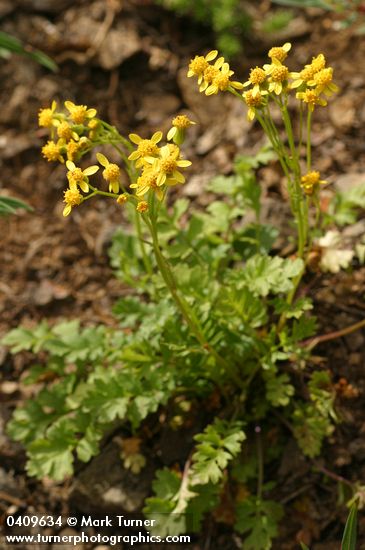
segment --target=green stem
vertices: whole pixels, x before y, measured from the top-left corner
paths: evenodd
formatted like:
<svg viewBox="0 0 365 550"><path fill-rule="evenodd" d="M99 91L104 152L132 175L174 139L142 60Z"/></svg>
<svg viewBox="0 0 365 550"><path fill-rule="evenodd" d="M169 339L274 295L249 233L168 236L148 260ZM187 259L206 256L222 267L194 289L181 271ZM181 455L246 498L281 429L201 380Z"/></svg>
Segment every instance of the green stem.
<svg viewBox="0 0 365 550"><path fill-rule="evenodd" d="M308 107L307 124L307 170L310 171L311 167L311 114L312 114L310 109Z"/></svg>
<svg viewBox="0 0 365 550"><path fill-rule="evenodd" d="M263 453L262 442L261 427L257 425L255 429L256 435L257 456L258 464L257 489L257 498L260 499L262 498L263 483L264 477L264 468Z"/></svg>
<svg viewBox="0 0 365 550"><path fill-rule="evenodd" d="M162 276L169 290L171 295L192 333L201 345L231 377L238 386L242 387L242 381L235 370L228 361L225 360L211 345L207 340L194 313L184 298L179 295L178 288L173 274L170 267L162 253L159 245L158 236L154 219L144 216L144 220L149 228L151 234L156 261Z"/></svg>
<svg viewBox="0 0 365 550"><path fill-rule="evenodd" d="M152 265L150 259L147 254L142 232L140 216L139 212L136 211L138 210L134 210L135 216L135 225L140 245L141 252L143 261L146 271L151 277L153 273Z"/></svg>

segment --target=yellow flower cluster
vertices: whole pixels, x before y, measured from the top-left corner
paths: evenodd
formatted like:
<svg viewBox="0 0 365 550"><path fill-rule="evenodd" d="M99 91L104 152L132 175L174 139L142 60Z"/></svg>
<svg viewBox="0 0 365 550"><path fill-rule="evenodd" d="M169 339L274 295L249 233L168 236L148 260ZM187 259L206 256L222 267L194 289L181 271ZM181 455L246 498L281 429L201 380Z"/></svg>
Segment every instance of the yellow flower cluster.
<svg viewBox="0 0 365 550"><path fill-rule="evenodd" d="M321 95L329 96L338 91L338 87L332 82L333 72L332 67L326 67L326 61L324 55L320 54L316 57L299 72L290 72L288 67L284 64L292 45L288 42L280 46L276 46L270 49L268 53L271 62L260 67L256 66L250 70L248 80L242 84L238 82L233 82L229 80L233 73L222 56L217 58L218 53L215 49L204 56L197 56L189 63L188 77L197 76L200 91L208 95L227 90L237 95L236 90L249 87L250 88L242 93L243 98L248 107L248 120L253 120L258 112L264 108L269 100L296 89L296 98L306 104L309 110L313 111L316 105L324 106L328 103Z"/></svg>
<svg viewBox="0 0 365 550"><path fill-rule="evenodd" d="M43 156L50 162L56 161L64 163L65 160L74 161L78 159L84 151L89 148L90 141L96 137L95 133L98 126L99 122L96 118L97 111L84 105L76 105L70 101L65 102L66 113L57 111L57 104L54 100L50 108L45 108L40 110L38 116L39 126L50 129L51 138L42 149Z"/></svg>
<svg viewBox="0 0 365 550"><path fill-rule="evenodd" d="M162 132L155 132L150 139L144 139L136 134L129 134L130 140L138 147L129 155L128 159L135 162L135 167L142 170L136 181L129 186L135 190L136 197L140 200L137 209L140 212L145 212L148 208L148 203L142 199L149 191L153 191L160 202L165 194L166 186L171 186L185 182L185 177L180 171L181 168L186 168L191 165L191 162L182 158L180 149L178 145L169 143L159 148L159 144L163 136ZM189 126L194 123L185 116L181 115L173 120L173 124L168 134L169 139L174 138L179 130L185 130ZM172 131L176 128L176 132Z"/></svg>
<svg viewBox="0 0 365 550"><path fill-rule="evenodd" d="M311 171L301 177L301 186L305 194L309 196L313 195L314 191L318 188L319 185L326 185L328 182L325 180L321 180L320 172L316 171Z"/></svg>
<svg viewBox="0 0 365 550"><path fill-rule="evenodd" d="M199 90L207 95L211 95L216 94L220 91L230 91L244 88L243 84L237 81L232 81L231 77L234 73L223 57L216 58L218 54L218 50L212 50L205 56L197 56L190 62L187 76L190 77L196 76L198 78ZM210 63L215 60L214 64Z"/></svg>

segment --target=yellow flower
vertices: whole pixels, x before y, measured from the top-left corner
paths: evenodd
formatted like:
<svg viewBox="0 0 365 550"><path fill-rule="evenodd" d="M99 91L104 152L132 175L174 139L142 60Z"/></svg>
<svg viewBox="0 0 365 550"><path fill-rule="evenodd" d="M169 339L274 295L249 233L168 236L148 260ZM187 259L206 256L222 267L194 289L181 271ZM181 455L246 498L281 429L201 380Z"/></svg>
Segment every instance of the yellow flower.
<svg viewBox="0 0 365 550"><path fill-rule="evenodd" d="M305 65L304 69L298 73L298 72L291 73L291 77L295 80L290 85L291 88L296 88L303 84L303 83L307 83L314 78L314 75L325 67L326 62L325 58L323 54L319 54L317 57L313 58L312 63Z"/></svg>
<svg viewBox="0 0 365 550"><path fill-rule="evenodd" d="M185 182L185 177L178 170L178 168L185 168L193 164L189 161L180 159L180 148L169 144L164 146L160 150L160 158L147 157L146 161L151 164L154 171L158 172L156 183L157 186L168 185L174 185Z"/></svg>
<svg viewBox="0 0 365 550"><path fill-rule="evenodd" d="M309 104L308 105L309 110L313 112L314 110L315 105L325 106L327 105L327 101L321 98L318 94L316 90L307 89L303 92L299 92L296 94L296 98L299 99L305 103Z"/></svg>
<svg viewBox="0 0 365 550"><path fill-rule="evenodd" d="M55 120L54 122L54 126L56 126L57 130L57 134L59 138L66 140L64 141L69 141L73 138L76 141L80 140L79 139L79 135L75 132L67 121L63 121Z"/></svg>
<svg viewBox="0 0 365 550"><path fill-rule="evenodd" d="M77 124L83 124L87 119L91 119L95 117L97 113L96 109L88 109L88 107L84 105L76 105L70 101L66 101L65 104L66 109L70 112L70 118Z"/></svg>
<svg viewBox="0 0 365 550"><path fill-rule="evenodd" d="M317 94L323 93L328 96L331 96L335 92L339 91L339 87L332 82L333 72L333 68L329 67L321 70L315 74L312 80L308 81L308 86L315 86Z"/></svg>
<svg viewBox="0 0 365 550"><path fill-rule="evenodd" d="M261 85L265 83L267 76L265 70L257 66L256 67L251 69L248 81L246 81L243 85L243 87L246 87L250 85L253 85L252 91L254 95L259 94Z"/></svg>
<svg viewBox="0 0 365 550"><path fill-rule="evenodd" d="M94 165L82 170L78 167L77 168L72 161L68 160L66 162L66 166L68 169L67 177L69 181L70 189L76 192L78 185L82 191L87 192L89 191L88 176L95 174L99 170L99 166Z"/></svg>
<svg viewBox="0 0 365 550"><path fill-rule="evenodd" d="M105 168L102 173L103 178L109 183L109 191L114 193L118 193L120 184L121 172L119 166L113 163L110 163L108 159L101 153L96 154L97 159L101 165Z"/></svg>
<svg viewBox="0 0 365 550"><path fill-rule="evenodd" d="M57 105L56 101L53 101L51 107L51 108L40 109L38 116L39 124L40 127L52 127L54 119L54 115Z"/></svg>
<svg viewBox="0 0 365 550"><path fill-rule="evenodd" d="M128 198L127 194L123 193L124 194L119 195L117 199L117 203L121 205L125 204L127 202Z"/></svg>
<svg viewBox="0 0 365 550"><path fill-rule="evenodd" d="M59 161L63 163L64 161L63 157L61 156L60 147L60 143L55 143L54 141L50 140L42 147L42 154L49 162L54 161Z"/></svg>
<svg viewBox="0 0 365 550"><path fill-rule="evenodd" d="M148 211L148 204L147 202L142 200L143 201L139 201L137 206L136 209L139 213L143 213Z"/></svg>
<svg viewBox="0 0 365 550"><path fill-rule="evenodd" d="M136 197L143 197L149 190L153 190L156 194L158 200L162 201L164 194L163 189L157 185L157 181L159 173L152 168L145 168L142 173L140 177L138 178L136 183L132 183L129 187L136 189Z"/></svg>
<svg viewBox="0 0 365 550"><path fill-rule="evenodd" d="M219 70L213 77L212 82L206 89L205 92L206 95L211 95L216 94L220 91L226 91L230 88L239 89L243 89L243 84L237 81L231 81L230 78L234 73L230 68L228 63L224 62Z"/></svg>
<svg viewBox="0 0 365 550"><path fill-rule="evenodd" d="M311 171L306 174L307 175L302 176L301 181L301 186L303 189L305 194L308 195L312 195L316 187L321 184L324 185L328 183L326 180L321 180L320 177L320 172L316 171Z"/></svg>
<svg viewBox="0 0 365 550"><path fill-rule="evenodd" d="M77 141L71 140L65 145L66 149L67 157L68 160L72 161L76 160L79 155L84 148L90 143L88 139L84 136Z"/></svg>
<svg viewBox="0 0 365 550"><path fill-rule="evenodd" d="M185 133L187 128L192 125L195 125L196 123L192 121L185 115L179 115L172 120L172 126L167 134L167 140L173 140L177 145L181 145L185 139Z"/></svg>
<svg viewBox="0 0 365 550"><path fill-rule="evenodd" d="M291 48L291 44L290 43L286 43L281 47L274 47L269 50L268 55L274 62L274 58L275 59L280 62L283 62L286 58Z"/></svg>
<svg viewBox="0 0 365 550"><path fill-rule="evenodd" d="M70 189L72 188L68 189L64 192L64 201L66 205L63 211L63 216L66 216L65 217L69 215L71 211L73 206L76 206L80 204L83 200L83 198L81 194L78 189Z"/></svg>
<svg viewBox="0 0 365 550"><path fill-rule="evenodd" d="M269 92L273 92L277 95L281 94L285 85L288 79L291 75L288 68L284 65L282 65L280 61L273 57L272 64L268 64L264 65L265 72L269 77L269 86L268 88Z"/></svg>
<svg viewBox="0 0 365 550"><path fill-rule="evenodd" d="M249 107L247 116L249 120L253 120L256 114L256 109L259 109L265 105L265 96L269 93L266 91L260 91L254 95L253 90L249 90L243 93L243 97L246 103Z"/></svg>
<svg viewBox="0 0 365 550"><path fill-rule="evenodd" d="M210 62L216 58L218 54L218 50L212 50L205 56L197 56L192 60L190 61L189 68L187 75L188 77L197 76L198 78L198 84L202 84L201 83L203 79L204 72L208 67Z"/></svg>
<svg viewBox="0 0 365 550"><path fill-rule="evenodd" d="M163 135L161 131L159 131L154 133L151 139L143 139L136 134L129 134L129 138L133 143L137 145L137 150L133 152L129 155L128 159L136 161L136 167L144 166L146 157L157 156L159 152L159 148L157 145L161 140Z"/></svg>
<svg viewBox="0 0 365 550"><path fill-rule="evenodd" d="M219 70L222 66L224 63L224 57L220 57L215 61L214 65L208 65L203 74L203 78L200 84L199 88L199 92L202 92L206 90L212 83L214 79L218 74L219 76Z"/></svg>

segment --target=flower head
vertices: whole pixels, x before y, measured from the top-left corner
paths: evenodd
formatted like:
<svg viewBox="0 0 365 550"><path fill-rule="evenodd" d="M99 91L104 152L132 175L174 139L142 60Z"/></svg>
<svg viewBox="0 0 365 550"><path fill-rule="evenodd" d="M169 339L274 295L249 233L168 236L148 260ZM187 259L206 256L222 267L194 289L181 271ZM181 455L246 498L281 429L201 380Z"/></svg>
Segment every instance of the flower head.
<svg viewBox="0 0 365 550"><path fill-rule="evenodd" d="M167 134L167 140L173 140L177 145L181 145L184 142L185 138L186 129L192 125L195 125L196 123L192 121L185 115L177 115L172 121L172 126Z"/></svg>
<svg viewBox="0 0 365 550"><path fill-rule="evenodd" d="M83 198L81 194L78 189L74 189L68 188L64 193L64 201L66 205L63 211L63 216L66 216L65 217L69 215L73 207L78 205L82 202Z"/></svg>
<svg viewBox="0 0 365 550"><path fill-rule="evenodd" d="M117 203L121 205L125 204L126 203L128 199L128 195L126 193L122 193L124 194L119 195L117 199Z"/></svg>
<svg viewBox="0 0 365 550"><path fill-rule="evenodd" d="M308 81L308 86L315 86L316 90L318 94L323 93L328 96L330 96L335 92L339 90L338 86L332 82L333 72L333 67L329 67L323 69L316 73L314 75L312 80Z"/></svg>
<svg viewBox="0 0 365 550"><path fill-rule="evenodd" d="M108 159L101 153L97 153L96 156L99 162L104 168L102 173L103 177L109 184L109 191L114 193L118 193L120 184L121 172L119 166L113 163L110 163Z"/></svg>
<svg viewBox="0 0 365 550"><path fill-rule="evenodd" d="M272 64L268 64L264 65L265 72L269 77L269 86L268 88L269 92L273 92L277 95L280 95L290 76L289 69L284 65L282 65L280 61L273 57Z"/></svg>
<svg viewBox="0 0 365 550"><path fill-rule="evenodd" d="M254 87L252 89L253 95L259 94L261 86L265 83L267 76L265 70L257 66L256 67L251 69L248 81L246 81L243 85L243 87L247 87L247 86L251 85Z"/></svg>
<svg viewBox="0 0 365 550"><path fill-rule="evenodd" d="M305 103L309 104L308 105L309 110L313 112L315 105L325 106L327 105L327 101L320 97L316 90L314 89L307 89L303 92L299 92L296 94L296 98L299 99Z"/></svg>
<svg viewBox="0 0 365 550"><path fill-rule="evenodd" d="M49 128L52 127L54 120L54 115L57 105L56 101L53 101L51 107L51 108L40 109L38 116L39 124L40 127L45 127Z"/></svg>
<svg viewBox="0 0 365 550"><path fill-rule="evenodd" d="M181 168L186 168L192 164L190 161L181 159L180 156L180 149L175 145L169 144L161 147L159 158L147 157L146 161L151 164L154 171L158 173L156 184L157 186L168 185L174 185L178 183L185 183L185 178L178 169Z"/></svg>
<svg viewBox="0 0 365 550"><path fill-rule="evenodd" d="M291 48L291 44L289 42L282 45L284 46L278 47L273 47L269 50L268 55L268 57L272 59L273 62L275 59L281 63L285 60Z"/></svg>
<svg viewBox="0 0 365 550"><path fill-rule="evenodd" d="M70 189L74 191L78 189L78 185L82 191L87 192L89 191L88 176L95 174L99 170L99 166L94 165L89 167L82 171L81 168L75 166L75 165L71 160L66 161L66 166L68 169L67 177L69 182Z"/></svg>
<svg viewBox="0 0 365 550"><path fill-rule="evenodd" d="M265 91L254 94L253 90L249 90L243 93L243 97L245 101L249 108L248 113L248 119L253 120L256 114L256 109L259 109L265 105L265 96L269 92Z"/></svg>
<svg viewBox="0 0 365 550"><path fill-rule="evenodd" d="M142 200L143 201L139 201L137 206L136 209L139 213L143 213L148 211L148 203L146 201Z"/></svg>
<svg viewBox="0 0 365 550"><path fill-rule="evenodd" d="M190 61L189 68L187 75L189 78L193 76L198 76L198 84L201 84L205 70L208 68L210 62L216 58L218 54L218 50L212 50L205 56L195 56L195 58Z"/></svg>
<svg viewBox="0 0 365 550"><path fill-rule="evenodd" d="M316 171L311 171L301 177L301 186L303 189L305 194L308 195L312 195L315 189L320 185L324 185L328 183L326 180L321 180L320 177L320 172Z"/></svg>
<svg viewBox="0 0 365 550"><path fill-rule="evenodd" d="M163 198L164 194L162 187L157 185L157 181L159 174L157 171L152 168L148 168L146 167L143 171L140 177L138 178L136 183L132 183L129 187L136 189L136 197L142 197L151 190L155 192L157 197L160 202Z"/></svg>
<svg viewBox="0 0 365 550"><path fill-rule="evenodd" d="M230 88L239 89L243 89L243 84L237 81L231 81L230 78L234 73L230 68L229 64L224 61L222 65L217 72L213 75L211 84L205 89L205 95L211 95L216 94L220 91L226 91Z"/></svg>
<svg viewBox="0 0 365 550"><path fill-rule="evenodd" d="M296 88L303 84L303 83L307 84L311 80L314 78L314 75L325 67L326 62L325 58L323 54L319 54L317 57L313 58L311 64L307 64L299 73L294 71L291 75L294 80L291 85L291 88Z"/></svg>
<svg viewBox="0 0 365 550"><path fill-rule="evenodd" d="M140 167L144 165L146 157L152 157L157 156L159 152L159 148L157 144L161 141L163 135L161 131L159 131L154 133L151 139L144 139L136 134L130 134L129 138L133 143L137 145L137 150L133 152L129 155L128 159L136 161L136 167Z"/></svg>
<svg viewBox="0 0 365 550"><path fill-rule="evenodd" d="M70 118L77 124L83 124L86 120L91 119L95 117L97 113L96 109L88 109L88 107L84 105L76 105L70 101L66 101L65 104L66 109L70 112Z"/></svg>
<svg viewBox="0 0 365 550"><path fill-rule="evenodd" d="M58 161L63 163L64 161L60 151L60 142L56 143L52 140L49 140L42 148L42 154L49 162L54 161Z"/></svg>
<svg viewBox="0 0 365 550"><path fill-rule="evenodd" d="M58 137L66 141L66 142L71 140L72 138L76 141L80 140L79 139L79 135L73 130L71 126L67 121L63 121L55 120L54 125L57 129L57 133Z"/></svg>

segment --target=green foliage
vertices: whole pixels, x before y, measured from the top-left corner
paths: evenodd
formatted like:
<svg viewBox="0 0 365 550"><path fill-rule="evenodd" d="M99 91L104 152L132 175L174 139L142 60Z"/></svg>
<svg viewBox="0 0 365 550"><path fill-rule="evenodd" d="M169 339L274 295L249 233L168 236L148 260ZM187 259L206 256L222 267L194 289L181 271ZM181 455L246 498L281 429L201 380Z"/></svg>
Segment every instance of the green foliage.
<svg viewBox="0 0 365 550"><path fill-rule="evenodd" d="M300 344L315 331L315 319L308 314L312 306L308 298L287 300L304 268L302 260L269 255L278 232L260 221L260 188L254 171L272 158L272 151L266 147L255 157L238 157L232 176L214 178L208 188L218 196L204 211L190 209L187 199L177 200L170 211L161 204L157 223L160 247L177 282L180 302L166 291L166 284L153 259L151 242L147 238L143 241L150 266L146 276L145 259L138 237L125 230L116 232L110 252L111 262L117 276L131 288L131 292L117 301L113 310L119 325L116 329L102 326L81 326L77 319L50 326L45 322L31 328L19 327L9 332L2 341L15 354L26 350L37 358L24 375L24 384L35 384L31 397L17 409L8 425L9 434L26 447L28 474L38 477L46 476L59 480L72 475L75 460L86 462L98 453L102 439L121 429L136 433L150 415L171 418L178 399L195 402L206 429L195 435L181 474L166 468L157 471L152 496L145 501L145 514L158 520L156 529L159 536L199 530L206 516L221 504L226 491L234 495L242 484L250 496L235 504L236 530L244 536L244 548L259 550L270 548L272 538L276 536L281 507L270 500L270 485L264 485L262 495L253 497L260 463L252 449L253 432L258 420L264 432L272 427L274 407L286 422L292 423L295 435L304 453L312 457L318 453L323 440L331 431L336 418L330 381L326 373L314 371L308 385L309 397L303 401L306 389L297 373L305 364L307 353ZM197 335L186 322L181 311L186 311L200 329ZM189 421L189 408L179 410L181 425ZM272 448L266 452L266 463L274 462L278 458ZM218 395L219 404L216 408L208 406L214 395Z"/></svg>
<svg viewBox="0 0 365 550"><path fill-rule="evenodd" d="M337 192L333 200L330 204L329 211L325 219L326 224L332 224L334 223L341 226L356 223L358 216L359 209L365 210L365 184L363 183L343 192Z"/></svg>
<svg viewBox="0 0 365 550"><path fill-rule="evenodd" d="M44 53L38 50L34 49L28 45L24 46L21 41L14 37L4 32L0 32L0 56L6 56L9 52L18 54L26 56L54 72L58 70L56 63Z"/></svg>
<svg viewBox="0 0 365 550"><path fill-rule="evenodd" d="M294 431L299 445L303 453L310 457L315 457L320 453L323 440L332 433L334 428L333 423L337 418L334 409L334 394L330 384L330 375L326 372L314 372L309 383L310 402L304 403L297 402L293 417L294 421Z"/></svg>
<svg viewBox="0 0 365 550"><path fill-rule="evenodd" d="M14 198L5 196L0 196L0 217L5 216L16 213L17 209L23 209L29 211L33 210L29 205L19 199Z"/></svg>
<svg viewBox="0 0 365 550"><path fill-rule="evenodd" d="M243 544L243 550L270 550L272 540L277 534L278 523L283 514L282 506L274 501L264 500L254 497L249 497L237 505L237 517L235 527L238 532L247 535Z"/></svg>
<svg viewBox="0 0 365 550"><path fill-rule="evenodd" d="M250 30L252 22L249 15L242 7L240 0L156 0L167 9L173 10L182 15L191 15L196 21L211 27L217 36L217 46L222 53L227 57L231 57L240 52L242 48L241 43L242 37Z"/></svg>
<svg viewBox="0 0 365 550"><path fill-rule="evenodd" d="M194 483L204 485L210 482L216 484L223 476L224 470L228 464L240 451L242 442L245 438L245 434L242 430L242 424L238 423L229 424L218 419L214 423L206 428L203 434L196 435L195 440L199 443L196 447L196 451L193 456L193 462L192 475Z"/></svg>

